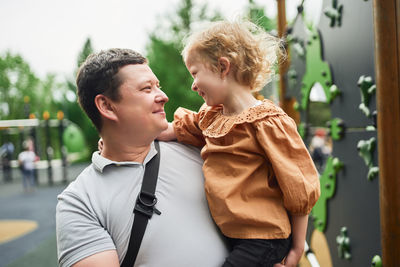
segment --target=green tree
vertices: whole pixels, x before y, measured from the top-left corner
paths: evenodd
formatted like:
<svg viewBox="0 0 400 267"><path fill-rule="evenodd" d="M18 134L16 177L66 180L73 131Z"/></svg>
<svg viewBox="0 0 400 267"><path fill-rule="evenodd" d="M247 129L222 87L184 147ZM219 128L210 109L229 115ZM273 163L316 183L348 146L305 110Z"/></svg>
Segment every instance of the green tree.
<svg viewBox="0 0 400 267"><path fill-rule="evenodd" d="M36 93L40 90L40 81L31 70L27 62L19 55L7 52L2 56L0 56L0 119L25 119L30 114L25 114L30 111L22 107L28 107L24 104L24 100L30 100L30 107L34 107L37 101Z"/></svg>
<svg viewBox="0 0 400 267"><path fill-rule="evenodd" d="M150 35L150 41L146 49L147 57L149 60L149 64L153 71L160 80L163 90L168 96L170 100L165 107L167 118L170 122L173 118L173 113L178 107L182 106L192 110L198 110L203 102L202 98L190 90L192 82L192 79L183 62L181 54L182 46L182 41L186 35L190 32L194 24L207 20L215 20L221 18L220 12L209 13L206 5L195 7L192 0L182 0L179 5L174 16L169 17L167 22L157 27Z"/></svg>
<svg viewBox="0 0 400 267"><path fill-rule="evenodd" d="M77 97L76 92L77 90L75 80L76 74L79 67L94 50L92 44L91 39L87 38L84 44L82 49L78 55L77 60L77 64L76 68L74 72L73 78L67 79L66 86L67 84L67 89L64 96L64 106L66 117L73 122L79 126L82 130L84 134L86 140L89 147L89 151L93 151L97 149L97 144L99 137L97 132L95 128L89 119L84 112L80 107L77 101Z"/></svg>
<svg viewBox="0 0 400 267"><path fill-rule="evenodd" d="M249 0L249 3L247 7L247 15L249 19L249 20L263 28L267 31L271 31L276 29L277 25L276 24L276 20L274 20L270 18L265 14L264 7L255 3L254 0Z"/></svg>

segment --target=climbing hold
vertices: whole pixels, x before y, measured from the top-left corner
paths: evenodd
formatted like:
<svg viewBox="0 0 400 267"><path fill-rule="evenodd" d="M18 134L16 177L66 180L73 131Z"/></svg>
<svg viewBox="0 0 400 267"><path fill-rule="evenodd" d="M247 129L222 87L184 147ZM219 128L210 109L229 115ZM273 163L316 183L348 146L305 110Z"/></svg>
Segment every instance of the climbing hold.
<svg viewBox="0 0 400 267"><path fill-rule="evenodd" d="M334 84L329 88L331 95L331 97L330 101L331 101L341 94L341 92L335 84Z"/></svg>
<svg viewBox="0 0 400 267"><path fill-rule="evenodd" d="M340 231L340 236L339 234L336 238L336 242L338 247L338 251L339 257L343 259L349 260L351 259L350 248L350 239L348 236L346 227L342 227Z"/></svg>
<svg viewBox="0 0 400 267"><path fill-rule="evenodd" d="M374 137L373 137L368 140L360 140L357 145L357 148L359 152L359 154L363 159L366 165L366 166L370 166L373 164L372 161L372 155L375 149L376 142L376 138Z"/></svg>
<svg viewBox="0 0 400 267"><path fill-rule="evenodd" d="M382 267L382 260L380 256L379 255L375 255L372 260L371 265L373 267Z"/></svg>
<svg viewBox="0 0 400 267"><path fill-rule="evenodd" d="M370 100L372 96L376 91L376 86L373 82L371 77L362 75L359 79L357 84L361 91L361 105L360 103L359 108L367 117L371 117L371 111L370 113L369 106Z"/></svg>
<svg viewBox="0 0 400 267"><path fill-rule="evenodd" d="M325 7L324 14L331 20L330 27L335 27L336 25L339 27L341 26L343 10L343 5L338 5L338 1L337 0L333 0L332 2L332 6L330 8L330 6L326 8Z"/></svg>
<svg viewBox="0 0 400 267"><path fill-rule="evenodd" d="M379 167L376 166L374 167L369 168L368 174L367 176L368 180L372 181L370 180L372 180L378 175L379 171Z"/></svg>
<svg viewBox="0 0 400 267"><path fill-rule="evenodd" d="M333 140L339 140L343 138L345 131L345 126L344 121L338 118L335 118L327 122L327 126L329 129L329 133Z"/></svg>
<svg viewBox="0 0 400 267"><path fill-rule="evenodd" d="M363 159L366 165L369 169L367 176L368 180L371 180L375 178L379 172L379 168L373 165L372 157L375 150L376 144L376 139L377 138L373 137L368 140L360 140L357 145L357 148L359 152L359 154Z"/></svg>
<svg viewBox="0 0 400 267"><path fill-rule="evenodd" d="M335 173L335 174L341 170L341 168L342 170L344 166L343 162L342 162L336 157L334 157L332 162Z"/></svg>

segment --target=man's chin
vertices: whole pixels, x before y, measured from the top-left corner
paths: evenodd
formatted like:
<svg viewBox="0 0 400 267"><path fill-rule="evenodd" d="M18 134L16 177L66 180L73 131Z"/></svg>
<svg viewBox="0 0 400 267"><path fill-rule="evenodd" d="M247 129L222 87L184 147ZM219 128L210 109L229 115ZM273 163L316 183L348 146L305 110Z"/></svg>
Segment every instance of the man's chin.
<svg viewBox="0 0 400 267"><path fill-rule="evenodd" d="M167 129L168 127L168 122L165 118L161 121L160 121L158 125L160 130L163 131Z"/></svg>
<svg viewBox="0 0 400 267"><path fill-rule="evenodd" d="M165 124L162 130L163 130L163 131L168 129L168 124L167 120L165 120Z"/></svg>

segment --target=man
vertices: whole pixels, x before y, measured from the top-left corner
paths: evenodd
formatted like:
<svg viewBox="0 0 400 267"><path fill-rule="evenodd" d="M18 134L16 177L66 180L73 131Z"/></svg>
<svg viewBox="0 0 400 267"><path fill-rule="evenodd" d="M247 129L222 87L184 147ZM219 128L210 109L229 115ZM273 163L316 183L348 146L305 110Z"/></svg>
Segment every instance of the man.
<svg viewBox="0 0 400 267"><path fill-rule="evenodd" d="M136 199L141 186L145 166L157 152L152 141L168 126L165 116L164 105L168 100L167 96L162 92L157 78L146 63L146 59L136 52L126 49L110 49L88 57L78 71L77 82L79 103L96 127L103 141L103 148L100 154L96 151L92 157L92 164L81 173L58 198L56 215L58 255L60 266L85 266L108 267L119 266L126 254L134 216L133 211ZM202 163L196 149L176 143L160 143L160 163L159 176L155 195L158 199L156 207L162 215L154 214L149 222L134 266L169 266L173 267L186 266L220 266L226 255L226 248L210 217L203 191Z"/></svg>

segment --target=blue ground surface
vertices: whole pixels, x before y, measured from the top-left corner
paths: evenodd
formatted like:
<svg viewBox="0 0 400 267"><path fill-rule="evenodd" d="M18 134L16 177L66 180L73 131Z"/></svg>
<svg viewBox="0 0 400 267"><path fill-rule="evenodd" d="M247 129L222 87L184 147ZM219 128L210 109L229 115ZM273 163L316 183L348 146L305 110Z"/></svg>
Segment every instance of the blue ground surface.
<svg viewBox="0 0 400 267"><path fill-rule="evenodd" d="M25 193L23 189L19 170L13 170L13 181L5 183L1 172L0 174L0 220L31 220L37 222L38 228L31 232L23 236L0 245L0 267L23 267L27 266L34 267L47 267L58 266L57 261L55 225L55 209L57 201L57 195L67 186L61 182L61 177L58 177L61 171L54 170L54 185L50 186L47 183L47 170L39 170L39 185L34 192ZM67 174L68 182L72 181L88 164L79 164L68 167Z"/></svg>

